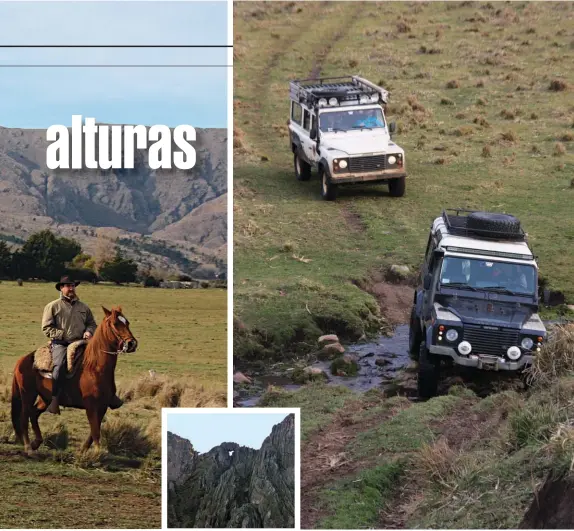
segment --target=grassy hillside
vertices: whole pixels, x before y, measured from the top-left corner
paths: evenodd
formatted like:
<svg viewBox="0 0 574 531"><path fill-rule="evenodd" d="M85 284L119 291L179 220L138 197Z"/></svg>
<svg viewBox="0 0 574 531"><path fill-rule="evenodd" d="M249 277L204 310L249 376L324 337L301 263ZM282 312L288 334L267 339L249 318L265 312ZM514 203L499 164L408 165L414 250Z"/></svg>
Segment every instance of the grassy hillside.
<svg viewBox="0 0 574 531"><path fill-rule="evenodd" d="M226 292L222 290L170 290L81 285L77 293L92 309L98 322L104 317L100 306L121 306L139 343L137 352L119 358L116 373L119 394L126 402L121 409L107 412L103 426L103 451L80 455L79 448L90 433L85 412L64 409L60 418L46 413L39 419L45 442L34 458L25 455L22 446L15 444L10 419L11 372L18 358L45 342L40 329L41 313L45 304L58 296L53 284L25 283L22 288L11 282L1 282L0 297L3 304L0 338L0 474L3 479L0 489L0 521L9 527L108 528L157 528L161 526L161 434L161 407L225 407L226 400ZM55 499L48 510L44 504L30 505L29 499ZM152 379L150 369L156 373Z"/></svg>
<svg viewBox="0 0 574 531"><path fill-rule="evenodd" d="M334 331L346 338L358 338L365 331L376 331L382 324L375 299L361 288L368 287L372 275L395 263L418 268L423 255L430 222L447 206L510 212L521 219L540 262L541 273L552 289L564 292L570 302L574 301L574 219L572 215L574 154L574 73L569 66L574 56L572 28L574 5L569 3L489 3L485 2L373 3L345 2L265 3L235 3L235 170L235 309L238 320L235 354L244 359L282 355L287 351L309 351L320 331ZM295 180L288 140L288 80L313 74L338 75L357 72L392 91L387 119L399 123L395 141L405 149L408 173L406 197L389 198L386 186L347 188L335 203L322 202L317 176L305 184Z"/></svg>
<svg viewBox="0 0 574 531"><path fill-rule="evenodd" d="M448 394L423 402L414 403L401 396L390 398L375 390L358 395L345 388L311 384L294 393L269 389L263 399L263 405L277 407L300 407L302 416L302 529L385 529L389 528L498 529L524 528L520 524L538 489L552 473L559 477L569 474L574 453L574 430L572 426L574 383L574 329L571 325L559 334L560 341L545 350L542 361L533 372L534 386L526 393L504 390L481 399L469 389L455 384L450 387ZM568 528L569 520L558 524ZM551 507L545 507L550 515L555 510Z"/></svg>

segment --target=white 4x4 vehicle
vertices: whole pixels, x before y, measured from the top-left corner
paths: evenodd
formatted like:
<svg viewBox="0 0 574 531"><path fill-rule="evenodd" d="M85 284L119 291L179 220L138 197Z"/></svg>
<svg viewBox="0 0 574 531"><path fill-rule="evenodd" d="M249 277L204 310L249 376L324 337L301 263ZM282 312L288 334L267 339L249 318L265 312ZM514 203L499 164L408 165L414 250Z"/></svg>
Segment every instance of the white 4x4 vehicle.
<svg viewBox="0 0 574 531"><path fill-rule="evenodd" d="M327 200L335 200L338 185L356 183L388 183L390 196L399 197L404 196L406 172L404 150L390 140L395 128L394 122L387 126L383 108L388 100L388 91L358 76L349 76L342 78L326 78L290 81L291 112L289 125L291 150L294 154L294 166L297 179L304 182L310 179L312 167L317 168L321 183L321 196Z"/></svg>

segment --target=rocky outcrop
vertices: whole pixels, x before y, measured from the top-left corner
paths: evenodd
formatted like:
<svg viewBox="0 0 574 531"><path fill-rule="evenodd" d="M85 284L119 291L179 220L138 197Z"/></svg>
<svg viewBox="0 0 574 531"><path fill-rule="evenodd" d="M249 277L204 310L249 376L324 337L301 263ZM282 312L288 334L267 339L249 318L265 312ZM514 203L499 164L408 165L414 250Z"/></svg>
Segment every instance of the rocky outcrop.
<svg viewBox="0 0 574 531"><path fill-rule="evenodd" d="M190 441L168 431L168 445L170 456L167 466L167 470L168 488L171 489L183 483L190 476L194 469L198 454L194 449Z"/></svg>
<svg viewBox="0 0 574 531"><path fill-rule="evenodd" d="M187 465L171 462L186 454L182 449L181 437L168 433L168 527L193 528L275 528L294 527L294 415L289 415L285 420L273 427L271 434L264 441L260 449L256 450L230 442L224 443L187 461Z"/></svg>

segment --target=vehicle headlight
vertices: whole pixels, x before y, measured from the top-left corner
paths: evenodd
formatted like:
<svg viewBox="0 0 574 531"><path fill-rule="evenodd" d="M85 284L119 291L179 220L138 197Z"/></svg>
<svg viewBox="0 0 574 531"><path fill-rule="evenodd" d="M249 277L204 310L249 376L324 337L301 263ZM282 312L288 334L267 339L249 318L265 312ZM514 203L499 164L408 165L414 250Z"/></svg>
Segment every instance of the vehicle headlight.
<svg viewBox="0 0 574 531"><path fill-rule="evenodd" d="M464 355L468 355L472 351L472 347L470 343L466 341L462 341L458 346L458 350L460 354Z"/></svg>
<svg viewBox="0 0 574 531"><path fill-rule="evenodd" d="M532 349L534 343L532 339L528 337L526 337L522 339L521 345L523 349L527 350L531 350L531 347Z"/></svg>
<svg viewBox="0 0 574 531"><path fill-rule="evenodd" d="M457 331L454 329L449 329L446 334L446 338L449 342L453 342L457 340L459 335Z"/></svg>
<svg viewBox="0 0 574 531"><path fill-rule="evenodd" d="M517 360L521 357L522 353L518 347L514 346L511 346L507 351L507 355L510 360L515 361Z"/></svg>
<svg viewBox="0 0 574 531"><path fill-rule="evenodd" d="M329 105L332 106L336 106L338 105L338 101L337 98L334 97L329 99Z"/></svg>
<svg viewBox="0 0 574 531"><path fill-rule="evenodd" d="M388 157L388 163L391 165L395 164L397 160L395 156L393 155L392 155Z"/></svg>
<svg viewBox="0 0 574 531"><path fill-rule="evenodd" d="M327 105L327 99L323 98L321 98L318 103L320 107L328 106Z"/></svg>
<svg viewBox="0 0 574 531"><path fill-rule="evenodd" d="M339 161L339 167L343 169L347 168L348 164L346 160L345 161L344 159Z"/></svg>

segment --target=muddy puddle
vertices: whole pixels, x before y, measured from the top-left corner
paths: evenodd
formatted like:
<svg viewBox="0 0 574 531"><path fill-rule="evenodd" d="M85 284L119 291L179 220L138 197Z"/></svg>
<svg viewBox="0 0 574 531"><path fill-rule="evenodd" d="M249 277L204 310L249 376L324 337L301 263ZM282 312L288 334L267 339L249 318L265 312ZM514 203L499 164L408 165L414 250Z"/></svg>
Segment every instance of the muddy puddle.
<svg viewBox="0 0 574 531"><path fill-rule="evenodd" d="M354 344L346 347L346 352L356 356L359 367L359 375L352 377L342 377L332 375L330 369L331 361L318 361L309 366L321 369L328 377L327 384L332 385L342 385L356 392L364 392L374 388L385 390L391 394L398 392L396 379L410 363L408 352L408 343L409 329L408 325L402 325L397 327L391 337L381 336L374 341ZM289 391L297 390L302 386L294 384L288 375L294 369L288 369L284 375L268 375L254 376L253 380L256 390L238 390L239 396L233 401L237 407L255 407L261 396L269 385L282 388Z"/></svg>

